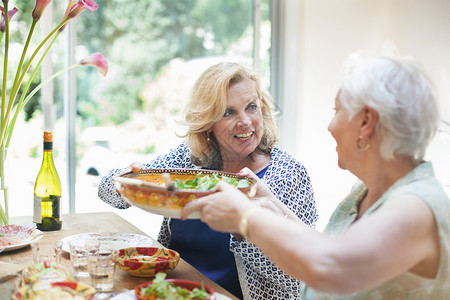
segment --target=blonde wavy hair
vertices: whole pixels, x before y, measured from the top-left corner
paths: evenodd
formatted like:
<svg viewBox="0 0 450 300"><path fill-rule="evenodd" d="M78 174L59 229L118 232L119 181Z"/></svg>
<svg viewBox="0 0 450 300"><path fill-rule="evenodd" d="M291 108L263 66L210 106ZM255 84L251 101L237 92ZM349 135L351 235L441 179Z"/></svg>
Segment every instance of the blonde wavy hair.
<svg viewBox="0 0 450 300"><path fill-rule="evenodd" d="M239 64L230 62L223 62L210 67L201 74L192 88L183 115L183 119L181 123L187 127L187 133L179 136L187 138L188 145L191 150L191 160L195 165L210 169L220 169L222 166L222 159L218 145L213 134L209 135L208 130L212 127L214 123L222 119L226 110L227 101L226 97L229 86L247 79L254 83L256 91L261 102L261 108L263 119L263 136L257 150L263 153L270 154L272 146L278 141L278 130L274 116L275 112L271 96L267 93L262 91L260 81L257 75L250 70Z"/></svg>

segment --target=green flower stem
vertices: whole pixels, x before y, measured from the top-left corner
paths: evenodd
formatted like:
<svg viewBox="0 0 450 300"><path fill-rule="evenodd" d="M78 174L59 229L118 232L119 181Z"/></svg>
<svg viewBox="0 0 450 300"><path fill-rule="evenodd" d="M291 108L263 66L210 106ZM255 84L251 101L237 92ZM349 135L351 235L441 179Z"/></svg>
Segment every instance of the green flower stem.
<svg viewBox="0 0 450 300"><path fill-rule="evenodd" d="M20 83L22 82L32 62L38 53L41 49L47 42L58 30L61 27L70 19L68 18L66 18L62 20L60 24L55 27L46 37L35 50L29 60L22 73L20 77L19 82ZM18 87L16 87L16 95L17 93Z"/></svg>
<svg viewBox="0 0 450 300"><path fill-rule="evenodd" d="M4 210L1 204L0 207L0 224L5 224L5 225L9 223L8 206L7 196L8 191L5 185L5 169L6 153L7 149L3 148L1 149L0 150L0 180L1 178L0 187L0 192L3 192Z"/></svg>
<svg viewBox="0 0 450 300"><path fill-rule="evenodd" d="M70 19L66 17L51 31L35 50L29 60L22 72L18 81L14 83L11 93L8 105L8 108L5 115L2 119L0 135L1 140L0 145L5 145L5 133L7 127L12 128L12 127L6 125L8 120L19 89L24 78L33 61L37 54L41 49L47 42L64 24L70 20ZM2 104L2 111L4 106Z"/></svg>
<svg viewBox="0 0 450 300"><path fill-rule="evenodd" d="M21 95L21 97L16 107L15 112L13 118L8 126L6 131L7 139L4 148L8 148L14 127L19 113L35 93L46 83L62 73L70 67L65 69L54 74L36 87L27 97L24 102L25 97L32 82L32 81L44 59L47 55L50 49L58 37L60 33L59 31L54 37L50 43L34 69L30 77L24 90Z"/></svg>
<svg viewBox="0 0 450 300"><path fill-rule="evenodd" d="M18 114L34 95L36 93L40 90L40 88L47 83L63 73L73 68L77 67L81 65L80 63L76 63L63 69L55 73L37 86L29 93L23 102L19 103L12 121L11 120L11 124L8 129L9 134L7 142L7 145L9 145L10 137L11 139L12 134L11 134L14 127L14 125L18 116Z"/></svg>
<svg viewBox="0 0 450 300"><path fill-rule="evenodd" d="M9 222L8 213L5 213L5 212L2 206L0 204L0 224L7 225ZM6 209L8 201L7 202L5 197L5 209ZM4 196L6 196L7 191L5 188L4 192Z"/></svg>
<svg viewBox="0 0 450 300"><path fill-rule="evenodd" d="M23 65L24 60L32 37L38 20L33 19L32 24L29 31L26 42L24 46L19 64L17 68L16 75L14 81L13 89L17 83L19 76L20 76Z"/></svg>
<svg viewBox="0 0 450 300"><path fill-rule="evenodd" d="M5 30L6 34L5 39L5 52L3 68L3 75L2 94L1 113L1 117L0 121L1 127L3 127L5 114L6 95L7 73L8 65L9 43L9 19L8 6L8 2L4 2L5 20Z"/></svg>
<svg viewBox="0 0 450 300"><path fill-rule="evenodd" d="M22 104L20 108L23 108L28 102L31 98L42 86L50 81L56 77L69 70L76 67L81 66L81 64L80 63L76 63L63 69L55 73L40 84L31 91L27 96L25 100Z"/></svg>

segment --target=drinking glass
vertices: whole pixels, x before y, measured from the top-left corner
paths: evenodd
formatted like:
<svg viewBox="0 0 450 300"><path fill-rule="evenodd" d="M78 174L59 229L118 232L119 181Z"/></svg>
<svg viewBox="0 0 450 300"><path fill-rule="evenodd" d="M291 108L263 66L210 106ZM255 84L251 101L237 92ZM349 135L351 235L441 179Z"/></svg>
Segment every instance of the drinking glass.
<svg viewBox="0 0 450 300"><path fill-rule="evenodd" d="M95 239L77 239L69 242L70 252L70 258L74 271L74 276L77 278L89 277L89 274L87 268L88 263L87 260L88 255L97 254L100 248L100 241Z"/></svg>
<svg viewBox="0 0 450 300"><path fill-rule="evenodd" d="M34 263L38 263L47 261L51 264L60 264L60 260L62 251L62 241L56 241L55 243L51 243L37 242L31 244L32 251L33 255L33 259Z"/></svg>
<svg viewBox="0 0 450 300"><path fill-rule="evenodd" d="M114 277L118 254L118 250L106 248L101 248L97 253L88 255L88 271L91 279L91 283L94 288L98 291L112 291L114 284Z"/></svg>

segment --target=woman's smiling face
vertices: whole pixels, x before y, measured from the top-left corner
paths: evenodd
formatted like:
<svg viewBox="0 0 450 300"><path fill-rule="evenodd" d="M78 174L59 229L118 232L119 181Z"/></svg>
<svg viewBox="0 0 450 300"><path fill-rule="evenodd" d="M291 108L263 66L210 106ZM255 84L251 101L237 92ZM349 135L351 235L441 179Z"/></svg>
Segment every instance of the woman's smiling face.
<svg viewBox="0 0 450 300"><path fill-rule="evenodd" d="M226 110L222 119L215 123L211 128L218 143L223 159L228 160L241 159L246 157L252 153L259 145L264 132L263 123L263 119L261 109L261 103L254 84L251 80L246 79L233 84L228 88L227 95L227 101Z"/></svg>

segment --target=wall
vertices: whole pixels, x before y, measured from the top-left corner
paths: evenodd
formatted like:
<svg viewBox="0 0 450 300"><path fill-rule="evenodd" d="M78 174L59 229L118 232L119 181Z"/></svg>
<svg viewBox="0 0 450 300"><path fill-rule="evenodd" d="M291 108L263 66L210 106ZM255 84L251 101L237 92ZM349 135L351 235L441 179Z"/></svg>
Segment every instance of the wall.
<svg viewBox="0 0 450 300"><path fill-rule="evenodd" d="M286 38L286 47L293 43L299 47L299 56L293 61L298 62L297 113L295 133L295 155L309 170L315 189L320 216L319 229L325 225L331 212L347 193L356 179L349 172L341 170L337 167L336 145L326 128L333 114L334 97L338 87L344 61L350 53L360 50L373 54L398 52L402 55L414 56L425 68L437 87L442 115L448 122L450 119L450 0L304 0L294 4L292 0L286 0L286 10L295 9L301 22L297 20L293 23L298 25L296 38ZM438 162L435 166L438 178L450 188L450 139L444 135L439 135L431 147L427 159ZM290 25L287 17L285 27ZM287 56L284 61L290 61Z"/></svg>

